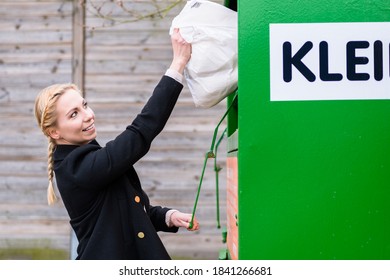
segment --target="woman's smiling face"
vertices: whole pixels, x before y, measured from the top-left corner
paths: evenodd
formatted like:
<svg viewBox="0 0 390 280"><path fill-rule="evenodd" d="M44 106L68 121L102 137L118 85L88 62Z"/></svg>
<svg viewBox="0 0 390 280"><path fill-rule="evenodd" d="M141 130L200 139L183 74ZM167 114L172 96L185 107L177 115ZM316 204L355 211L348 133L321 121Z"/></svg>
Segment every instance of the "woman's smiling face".
<svg viewBox="0 0 390 280"><path fill-rule="evenodd" d="M62 144L83 145L88 143L96 138L96 131L94 123L95 118L94 113L82 96L76 90L70 89L60 96L56 105L57 119L57 126L50 131L50 135L56 142L56 144Z"/></svg>

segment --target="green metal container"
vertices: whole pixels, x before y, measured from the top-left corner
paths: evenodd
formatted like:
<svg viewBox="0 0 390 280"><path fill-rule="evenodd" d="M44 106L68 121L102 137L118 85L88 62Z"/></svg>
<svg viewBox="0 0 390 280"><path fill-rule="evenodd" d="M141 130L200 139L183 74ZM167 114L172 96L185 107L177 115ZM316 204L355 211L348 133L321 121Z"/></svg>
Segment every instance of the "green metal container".
<svg viewBox="0 0 390 280"><path fill-rule="evenodd" d="M390 259L390 100L390 49L390 0L355 1L339 0L273 0L240 1L238 3L239 31L239 64L238 103L228 115L228 181L227 208L228 216L227 239L229 256L234 259L351 259ZM227 1L227 5L234 5L236 1Z"/></svg>

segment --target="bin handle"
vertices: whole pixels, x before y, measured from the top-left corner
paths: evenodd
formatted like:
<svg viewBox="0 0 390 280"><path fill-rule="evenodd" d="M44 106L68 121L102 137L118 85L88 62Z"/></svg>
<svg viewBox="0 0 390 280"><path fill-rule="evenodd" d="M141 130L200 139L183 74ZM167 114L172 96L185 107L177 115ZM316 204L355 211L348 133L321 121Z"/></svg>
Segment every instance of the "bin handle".
<svg viewBox="0 0 390 280"><path fill-rule="evenodd" d="M217 142L215 150L214 165L215 176L216 182L216 201L217 223L217 227L218 229L221 228L220 221L220 216L219 197L219 172L221 171L222 167L220 167L217 163L217 155L218 149L220 144L227 132L227 128L225 128L225 129Z"/></svg>
<svg viewBox="0 0 390 280"><path fill-rule="evenodd" d="M236 91L232 101L225 113L219 122L214 130L214 133L212 138L212 142L210 148L208 152L206 152L203 166L198 186L197 193L193 208L191 220L189 225L189 229L193 229L193 223L197 206L200 193L201 187L203 180L205 169L207 165L207 162L208 158L215 158L215 154L214 152L216 139L219 127L228 114L231 109L235 103L238 95L238 91Z"/></svg>

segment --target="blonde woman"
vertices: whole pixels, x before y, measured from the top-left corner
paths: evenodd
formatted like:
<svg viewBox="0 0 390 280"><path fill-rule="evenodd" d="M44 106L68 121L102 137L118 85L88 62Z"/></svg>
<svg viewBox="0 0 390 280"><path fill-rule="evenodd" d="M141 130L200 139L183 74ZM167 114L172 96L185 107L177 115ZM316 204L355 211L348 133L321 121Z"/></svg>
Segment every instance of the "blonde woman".
<svg viewBox="0 0 390 280"><path fill-rule="evenodd" d="M191 215L171 209L158 206L151 206L147 195L142 189L139 179L133 165L147 153L152 141L163 129L175 105L183 86L181 81L184 68L191 56L191 45L184 41L177 29L171 36L173 52L172 64L160 81L142 111L124 131L104 147L100 146L96 140L95 115L82 96L78 88L72 84L60 84L49 86L40 92L35 101L35 115L40 128L49 141L48 170L49 177L48 198L49 205L57 200L54 192L53 181L55 175L58 189L69 215L71 224L79 242L76 259L171 259L159 237L157 231L177 232L179 227L189 228ZM196 219L192 230L197 230L199 226Z"/></svg>

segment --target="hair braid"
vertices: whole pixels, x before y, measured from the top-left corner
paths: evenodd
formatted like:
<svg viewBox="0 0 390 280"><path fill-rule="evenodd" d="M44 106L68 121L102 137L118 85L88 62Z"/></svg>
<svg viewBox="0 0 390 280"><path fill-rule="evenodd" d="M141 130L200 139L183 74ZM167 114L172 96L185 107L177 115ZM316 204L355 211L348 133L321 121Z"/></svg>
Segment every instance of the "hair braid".
<svg viewBox="0 0 390 280"><path fill-rule="evenodd" d="M49 137L48 140L49 140L48 149L48 175L49 183L47 191L47 197L49 206L53 204L57 201L57 197L54 190L54 182L53 184L54 178L54 170L53 164L54 166L53 160L53 156L55 148L55 143L53 139Z"/></svg>

